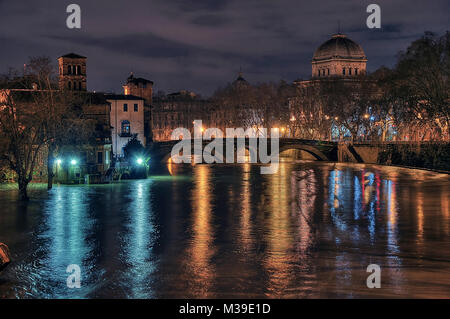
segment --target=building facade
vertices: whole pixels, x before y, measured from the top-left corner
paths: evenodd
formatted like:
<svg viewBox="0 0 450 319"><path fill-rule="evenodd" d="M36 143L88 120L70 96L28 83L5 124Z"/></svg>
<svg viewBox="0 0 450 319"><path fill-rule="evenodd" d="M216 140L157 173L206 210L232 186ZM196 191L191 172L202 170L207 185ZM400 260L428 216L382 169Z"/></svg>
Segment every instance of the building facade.
<svg viewBox="0 0 450 319"><path fill-rule="evenodd" d="M144 125L144 98L132 95L106 95L105 98L111 104L110 114L110 118L112 142L114 156L117 158L124 156L123 148L135 135L144 147L146 144Z"/></svg>
<svg viewBox="0 0 450 319"><path fill-rule="evenodd" d="M172 131L179 127L186 128L193 132L193 120L202 120L202 124L204 128L209 127L210 118L210 114L209 110L210 106L209 101L199 98L195 93L183 90L183 91L172 93L167 95L154 98L152 108L152 124L151 122L153 138L154 141L166 141L171 140L171 135Z"/></svg>
<svg viewBox="0 0 450 319"><path fill-rule="evenodd" d="M146 141L147 142L152 140L151 117L151 111L153 95L153 81L148 80L143 78L135 78L132 72L131 74L127 79L126 85L123 85L124 95L131 95L140 97L144 99L144 133Z"/></svg>

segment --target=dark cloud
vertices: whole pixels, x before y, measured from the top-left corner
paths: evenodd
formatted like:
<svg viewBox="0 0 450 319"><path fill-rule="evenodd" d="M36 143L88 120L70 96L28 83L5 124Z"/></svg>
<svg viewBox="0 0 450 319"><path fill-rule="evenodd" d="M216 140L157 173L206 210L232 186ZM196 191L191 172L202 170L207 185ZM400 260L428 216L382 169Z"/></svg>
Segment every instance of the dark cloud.
<svg viewBox="0 0 450 319"><path fill-rule="evenodd" d="M183 89L193 90L207 95L234 79L240 67L244 70L245 77L252 82L287 80L309 77L311 70L310 61L314 50L332 34L336 32L339 20L343 32L362 45L369 59L368 68L372 71L382 65L393 66L398 51L406 49L409 43L428 30L440 33L450 29L448 15L450 4L448 0L417 0L377 1L382 11L382 30L370 30L365 26L367 5L373 2L364 0L324 0L315 2L294 0L152 0L100 0L92 1L84 0L70 1L52 0L30 1L0 1L0 11L2 15L0 22L0 72L11 66L21 68L29 56L46 55L55 58L69 52L76 52L88 57L88 85L90 90L120 92L122 84L130 71L153 80L157 88L168 92ZM66 5L77 2L82 8L82 30L70 30L65 27Z"/></svg>

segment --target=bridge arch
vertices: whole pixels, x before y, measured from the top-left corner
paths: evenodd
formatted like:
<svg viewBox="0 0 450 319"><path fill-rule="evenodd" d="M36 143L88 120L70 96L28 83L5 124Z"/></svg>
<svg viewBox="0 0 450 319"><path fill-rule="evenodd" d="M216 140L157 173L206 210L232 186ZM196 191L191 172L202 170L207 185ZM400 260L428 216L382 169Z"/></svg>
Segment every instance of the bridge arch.
<svg viewBox="0 0 450 319"><path fill-rule="evenodd" d="M293 149L300 150L304 151L310 154L320 161L329 161L329 159L325 154L315 147L313 146L302 144L290 144L288 145L280 145L279 153L280 151L280 153L284 151Z"/></svg>

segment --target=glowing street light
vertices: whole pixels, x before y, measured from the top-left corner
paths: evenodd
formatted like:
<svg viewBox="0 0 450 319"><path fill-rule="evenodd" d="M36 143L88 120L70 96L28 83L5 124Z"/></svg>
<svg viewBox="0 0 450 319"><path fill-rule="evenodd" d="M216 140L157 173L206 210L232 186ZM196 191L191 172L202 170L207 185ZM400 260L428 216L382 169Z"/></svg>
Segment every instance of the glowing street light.
<svg viewBox="0 0 450 319"><path fill-rule="evenodd" d="M141 158L137 158L136 162L137 162L138 165L142 165L143 163L143 159Z"/></svg>
<svg viewBox="0 0 450 319"><path fill-rule="evenodd" d="M73 159L72 159L70 163L72 164L70 165L76 165L77 164L77 160Z"/></svg>
<svg viewBox="0 0 450 319"><path fill-rule="evenodd" d="M62 164L62 160L61 159L57 159L56 162L59 166L60 165Z"/></svg>

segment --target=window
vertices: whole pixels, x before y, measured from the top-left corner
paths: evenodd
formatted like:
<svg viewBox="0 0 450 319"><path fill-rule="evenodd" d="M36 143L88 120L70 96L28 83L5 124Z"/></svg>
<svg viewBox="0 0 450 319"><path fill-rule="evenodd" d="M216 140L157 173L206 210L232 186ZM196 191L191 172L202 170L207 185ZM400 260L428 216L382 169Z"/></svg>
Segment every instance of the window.
<svg viewBox="0 0 450 319"><path fill-rule="evenodd" d="M68 83L68 89L71 90L72 88L71 84L72 84L70 80Z"/></svg>
<svg viewBox="0 0 450 319"><path fill-rule="evenodd" d="M318 75L320 78L320 70L318 70Z"/></svg>
<svg viewBox="0 0 450 319"><path fill-rule="evenodd" d="M322 70L322 75L325 76L325 69Z"/></svg>
<svg viewBox="0 0 450 319"><path fill-rule="evenodd" d="M72 66L70 65L68 65L68 74L72 74Z"/></svg>
<svg viewBox="0 0 450 319"><path fill-rule="evenodd" d="M97 153L97 163L99 164L103 164L103 153L104 152L100 151L98 152Z"/></svg>
<svg viewBox="0 0 450 319"><path fill-rule="evenodd" d="M351 75L351 70L353 69L349 68L349 75Z"/></svg>
<svg viewBox="0 0 450 319"><path fill-rule="evenodd" d="M77 67L77 74L80 75L81 75L81 67L79 64Z"/></svg>
<svg viewBox="0 0 450 319"><path fill-rule="evenodd" d="M79 90L82 90L82 82L79 82Z"/></svg>
<svg viewBox="0 0 450 319"><path fill-rule="evenodd" d="M134 112L138 112L138 104L134 104Z"/></svg>
<svg viewBox="0 0 450 319"><path fill-rule="evenodd" d="M330 69L327 69L327 72L329 76L330 74Z"/></svg>
<svg viewBox="0 0 450 319"><path fill-rule="evenodd" d="M128 105L129 104L125 103L123 105L123 110L124 112L128 112Z"/></svg>
<svg viewBox="0 0 450 319"><path fill-rule="evenodd" d="M345 75L345 68L343 68L343 75Z"/></svg>
<svg viewBox="0 0 450 319"><path fill-rule="evenodd" d="M355 75L359 74L358 73L358 68L355 68Z"/></svg>
<svg viewBox="0 0 450 319"><path fill-rule="evenodd" d="M125 121L122 121L121 133L124 134L130 134L130 122L127 120L123 120Z"/></svg>

